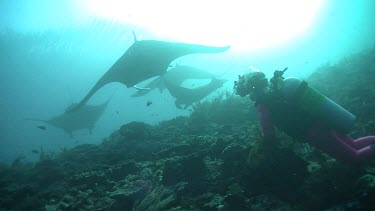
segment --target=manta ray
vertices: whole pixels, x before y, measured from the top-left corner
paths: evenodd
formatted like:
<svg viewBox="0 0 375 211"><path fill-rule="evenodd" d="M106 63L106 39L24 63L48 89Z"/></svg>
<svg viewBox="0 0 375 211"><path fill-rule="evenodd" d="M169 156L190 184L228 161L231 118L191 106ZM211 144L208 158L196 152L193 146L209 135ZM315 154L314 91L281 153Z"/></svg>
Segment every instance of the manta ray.
<svg viewBox="0 0 375 211"><path fill-rule="evenodd" d="M193 44L168 42L155 40L144 40L138 41L133 33L134 37L134 42L128 49L110 68L97 82L94 86L75 108L71 109L70 111L78 109L82 106L101 88L109 83L116 82L124 84L128 87L133 87L138 83L153 77L161 75L165 73L170 63L180 57L191 54L204 53L218 53L223 52L229 49L229 46L221 47L217 47Z"/></svg>
<svg viewBox="0 0 375 211"><path fill-rule="evenodd" d="M132 97L138 97L143 96L147 94L152 90L158 87L161 92L165 89L165 85L162 81L168 81L168 83L172 83L178 86L180 86L181 85L183 81L190 79L211 79L215 77L215 75L205 70L197 68L192 66L184 65L176 65L176 66L168 70L167 72L153 80L144 87L134 94L133 93Z"/></svg>
<svg viewBox="0 0 375 211"><path fill-rule="evenodd" d="M46 120L36 119L30 118L26 118L26 120L36 121L45 123L61 129L68 134L73 139L73 132L79 130L84 129L88 129L90 134L91 134L94 127L99 118L101 117L105 110L110 100L110 99L104 103L100 105L83 105L80 109L69 112L65 112L50 119ZM77 106L77 103L73 103L72 105L67 108L67 110L73 107Z"/></svg>
<svg viewBox="0 0 375 211"><path fill-rule="evenodd" d="M213 78L208 84L195 88L190 89L190 88L183 87L175 84L164 80L164 83L172 96L176 98L175 103L176 107L180 109L182 108L182 105L185 105L184 108L185 109L190 106L194 103L199 101L201 100L217 89L223 86L223 84L227 81L223 79L221 79Z"/></svg>

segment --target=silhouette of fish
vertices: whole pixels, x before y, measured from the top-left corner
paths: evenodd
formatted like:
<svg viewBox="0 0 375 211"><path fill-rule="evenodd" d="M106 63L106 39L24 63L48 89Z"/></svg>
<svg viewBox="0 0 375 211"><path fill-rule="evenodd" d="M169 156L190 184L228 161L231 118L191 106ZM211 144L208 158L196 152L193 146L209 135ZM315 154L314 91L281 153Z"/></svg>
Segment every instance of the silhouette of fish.
<svg viewBox="0 0 375 211"><path fill-rule="evenodd" d="M68 111L76 110L85 104L97 91L108 83L117 82L124 84L128 87L132 87L138 83L153 77L164 74L171 62L180 57L191 54L204 53L218 53L223 52L229 49L229 46L221 47L206 46L202 45L181 43L177 43L153 40L146 40L138 41L134 34L134 42L128 49L112 66L97 82L94 86L76 107L75 107Z"/></svg>
<svg viewBox="0 0 375 211"><path fill-rule="evenodd" d="M185 104L184 109L185 109L193 104L193 103L198 102L210 94L217 89L223 86L223 85L226 81L227 80L214 78L207 84L199 87L193 88L186 88L175 84L168 81L164 81L166 87L172 96L176 98L175 104L177 108L181 109L183 104L184 106Z"/></svg>
<svg viewBox="0 0 375 211"><path fill-rule="evenodd" d="M36 127L42 130L46 130L47 129L46 126L38 126Z"/></svg>
<svg viewBox="0 0 375 211"><path fill-rule="evenodd" d="M146 105L147 107L151 105L152 103L152 101L147 101Z"/></svg>
<svg viewBox="0 0 375 211"><path fill-rule="evenodd" d="M50 119L46 120L28 118L24 119L26 120L36 121L45 123L61 129L72 137L74 131L84 129L88 129L91 134L93 128L98 120L104 112L110 100L100 105L84 105L81 109L70 112L65 112ZM66 109L70 109L72 107L76 106L76 104L72 104L72 105Z"/></svg>
<svg viewBox="0 0 375 211"><path fill-rule="evenodd" d="M163 91L165 88L163 81L167 81L176 85L181 85L183 81L190 79L211 79L216 76L215 75L205 70L197 68L192 66L184 65L176 65L176 66L170 69L164 74L161 76L156 78L146 85L145 86L146 88L138 90L139 91L134 94L130 96L134 97L138 97L143 96L147 94L152 90L158 87L160 91Z"/></svg>

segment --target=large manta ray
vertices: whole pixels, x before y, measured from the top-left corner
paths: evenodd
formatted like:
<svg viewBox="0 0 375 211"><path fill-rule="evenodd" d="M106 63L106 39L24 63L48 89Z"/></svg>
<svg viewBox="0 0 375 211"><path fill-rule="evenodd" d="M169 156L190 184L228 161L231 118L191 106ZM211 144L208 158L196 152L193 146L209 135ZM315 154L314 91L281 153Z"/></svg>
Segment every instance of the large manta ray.
<svg viewBox="0 0 375 211"><path fill-rule="evenodd" d="M163 81L172 96L176 98L175 104L178 109L182 108L181 105L185 105L184 108L185 109L189 106L193 105L192 104L201 100L217 89L221 87L226 81L227 80L214 78L208 84L195 88L189 89L191 88L186 88L167 81Z"/></svg>
<svg viewBox="0 0 375 211"><path fill-rule="evenodd" d="M192 79L211 79L215 77L215 75L205 70L197 68L192 66L184 65L176 65L176 66L168 70L164 75L160 76L153 80L144 87L134 94L133 93L132 97L138 97L143 96L147 94L152 90L158 87L160 91L163 91L165 87L164 81L168 81L169 83L173 83L176 85L180 86L185 80Z"/></svg>
<svg viewBox="0 0 375 211"><path fill-rule="evenodd" d="M177 58L190 54L203 53L218 53L223 52L229 49L229 46L223 47L217 47L191 44L167 42L154 40L146 40L138 41L134 34L134 42L128 49L113 65L99 80L89 92L76 107L70 110L70 111L78 109L88 101L94 93L107 84L113 82L119 82L125 84L127 87L131 87L142 81L146 80L155 76L161 75L165 73L170 63Z"/></svg>
<svg viewBox="0 0 375 211"><path fill-rule="evenodd" d="M91 134L93 128L98 120L104 112L110 100L100 105L85 105L78 110L74 110L70 112L65 112L48 120L44 120L29 118L25 119L28 120L36 121L45 123L61 129L72 137L73 137L73 131L84 129L88 129ZM78 105L74 103L66 109L67 110Z"/></svg>

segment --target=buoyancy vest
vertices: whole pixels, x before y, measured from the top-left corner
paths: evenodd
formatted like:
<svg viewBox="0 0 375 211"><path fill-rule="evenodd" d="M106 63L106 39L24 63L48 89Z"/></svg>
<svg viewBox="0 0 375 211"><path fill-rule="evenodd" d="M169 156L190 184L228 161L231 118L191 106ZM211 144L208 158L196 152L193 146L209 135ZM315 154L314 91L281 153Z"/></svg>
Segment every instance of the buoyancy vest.
<svg viewBox="0 0 375 211"><path fill-rule="evenodd" d="M314 122L314 118L308 114L296 105L286 100L281 96L274 93L269 93L261 98L257 103L263 104L269 110L272 124L282 131L286 133L290 136L296 138L305 138L309 128L311 127Z"/></svg>
<svg viewBox="0 0 375 211"><path fill-rule="evenodd" d="M349 133L354 126L356 117L348 111L311 87L307 83L296 78L287 78L282 81L281 85L278 89L267 94L261 99L259 103L264 103L270 111L273 123L279 128L291 136L296 137L304 137L311 126L317 122L320 124L325 126L329 129L334 129L344 134Z"/></svg>

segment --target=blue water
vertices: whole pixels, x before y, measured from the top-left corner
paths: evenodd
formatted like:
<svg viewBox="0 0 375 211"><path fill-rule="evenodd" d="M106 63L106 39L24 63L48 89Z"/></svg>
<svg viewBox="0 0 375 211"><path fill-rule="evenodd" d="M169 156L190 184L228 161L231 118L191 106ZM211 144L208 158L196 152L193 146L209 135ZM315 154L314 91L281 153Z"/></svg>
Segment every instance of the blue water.
<svg viewBox="0 0 375 211"><path fill-rule="evenodd" d="M160 94L157 90L142 98L129 98L136 90L114 83L104 87L90 100L88 104L99 104L105 101L110 95L115 94L104 115L98 122L91 135L85 130L76 132L73 139L62 131L51 126L47 126L47 130L41 130L35 127L42 124L23 120L28 117L47 119L60 114L72 103L80 101L96 82L133 42L133 30L140 39L167 39L146 29L135 26L125 26L115 21L102 20L98 18L90 19L84 24L77 24L75 18L68 15L72 1L0 1L0 45L1 56L0 61L0 161L9 162L19 156L23 156L27 159L34 160L38 158L38 154L33 154L31 150L43 148L45 151L54 152L83 143L98 143L122 125L131 121L142 121L153 124L181 115L188 115L190 110L180 110L175 107L173 98L166 92ZM245 72L248 66L253 66L271 75L274 70L289 67L288 76L307 77L318 67L325 64L331 64L346 56L374 46L375 25L373 25L375 4L372 0L344 1L327 1L313 26L304 35L277 47L255 51L251 50L238 52L230 50L222 54L197 56L187 56L181 62L198 64L203 68L213 69L229 81L222 90L231 90L237 75ZM49 18L48 14L57 11L53 18ZM152 106L146 106L147 101L153 101Z"/></svg>

